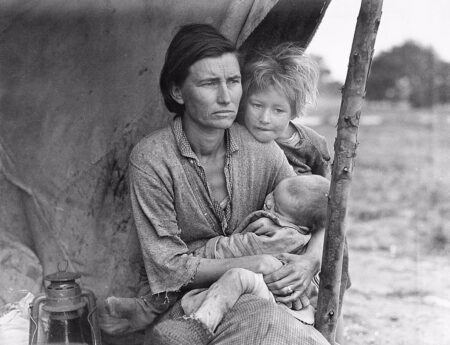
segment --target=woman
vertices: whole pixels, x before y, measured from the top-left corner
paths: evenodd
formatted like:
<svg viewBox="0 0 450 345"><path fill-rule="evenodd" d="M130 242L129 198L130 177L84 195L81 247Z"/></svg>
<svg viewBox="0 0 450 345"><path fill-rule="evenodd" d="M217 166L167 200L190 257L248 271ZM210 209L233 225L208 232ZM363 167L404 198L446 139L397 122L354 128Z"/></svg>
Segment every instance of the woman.
<svg viewBox="0 0 450 345"><path fill-rule="evenodd" d="M319 268L321 248L312 244L300 261L296 256L287 256L287 265L269 255L227 259L206 259L193 256L192 252L205 244L207 240L220 235L229 235L245 216L262 207L265 198L283 178L295 175L283 153L275 143L261 143L255 140L247 130L234 122L242 92L240 70L235 47L213 28L207 25L189 25L181 28L173 39L168 49L160 80L160 86L167 108L176 115L171 125L149 135L137 144L130 157L130 187L134 218L140 242L152 298L147 301L154 307L155 315L163 312L176 302L183 291L198 287L207 287L231 268L243 268L268 276L272 293L284 296L306 287ZM291 344L304 337L313 344L326 344L326 340L310 326L302 325L291 316L267 302L252 296L247 296L238 301L218 328L213 340L215 344L250 343L264 343ZM181 306L177 302L148 335L154 342L177 343L177 339L185 343L193 343L189 337L201 335L201 326L193 322L175 319L180 315Z"/></svg>

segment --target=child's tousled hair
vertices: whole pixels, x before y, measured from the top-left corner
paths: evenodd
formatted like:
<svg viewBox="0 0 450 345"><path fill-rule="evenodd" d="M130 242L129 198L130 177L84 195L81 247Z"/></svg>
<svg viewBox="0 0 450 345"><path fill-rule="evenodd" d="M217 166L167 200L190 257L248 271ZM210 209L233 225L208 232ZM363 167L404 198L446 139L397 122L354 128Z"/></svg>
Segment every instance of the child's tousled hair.
<svg viewBox="0 0 450 345"><path fill-rule="evenodd" d="M319 69L317 63L309 56L304 54L304 50L291 42L287 42L265 51L255 52L245 64L243 70L243 101L253 93L264 90L271 86L285 94L290 103L293 118L303 115L306 105L314 103L318 93L317 89L319 74Z"/></svg>

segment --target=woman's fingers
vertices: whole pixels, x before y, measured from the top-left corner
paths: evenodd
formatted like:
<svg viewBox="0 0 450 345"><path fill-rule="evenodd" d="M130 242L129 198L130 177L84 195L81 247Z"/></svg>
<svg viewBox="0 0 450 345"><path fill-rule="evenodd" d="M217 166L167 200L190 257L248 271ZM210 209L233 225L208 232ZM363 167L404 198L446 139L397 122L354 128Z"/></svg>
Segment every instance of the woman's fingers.
<svg viewBox="0 0 450 345"><path fill-rule="evenodd" d="M288 277L287 278L282 280L278 282L267 285L269 289L274 295L281 296L286 296L290 295L294 292L297 291L301 293L305 293L306 287L303 282L299 282L298 280L293 280Z"/></svg>
<svg viewBox="0 0 450 345"><path fill-rule="evenodd" d="M283 296L278 296L274 299L278 302L284 303L285 304L290 302L294 302L297 300L299 300L300 295L301 297L301 292L299 291L294 291L291 295Z"/></svg>
<svg viewBox="0 0 450 345"><path fill-rule="evenodd" d="M283 253L275 255L279 260L287 263L288 262L293 261L296 257L297 259L298 255L287 253Z"/></svg>
<svg viewBox="0 0 450 345"><path fill-rule="evenodd" d="M305 307L302 302L301 298L298 298L292 302L292 309L295 310L300 310L304 308Z"/></svg>
<svg viewBox="0 0 450 345"><path fill-rule="evenodd" d="M268 285L269 289L273 292L289 285L293 285L297 288L304 283L305 277L292 265L287 264L283 266L277 270L271 273L264 276L264 282Z"/></svg>
<svg viewBox="0 0 450 345"><path fill-rule="evenodd" d="M305 294L307 293L302 293L304 294L301 294L299 299L301 303L302 307L303 308L308 307L306 306L310 305L310 301L307 295Z"/></svg>
<svg viewBox="0 0 450 345"><path fill-rule="evenodd" d="M264 276L264 280L266 284L270 284L278 281L292 274L293 272L290 266L284 265L281 268ZM277 257L282 263L283 261L281 260Z"/></svg>
<svg viewBox="0 0 450 345"><path fill-rule="evenodd" d="M300 310L310 305L310 301L306 294L298 290L297 290L292 293L292 294L285 296L276 296L276 301L285 304L292 304L292 309L296 310Z"/></svg>
<svg viewBox="0 0 450 345"><path fill-rule="evenodd" d="M247 233L254 233L258 235L263 235L270 236L274 234L280 227L274 224L270 219L266 218L260 218L252 222L245 228L244 232Z"/></svg>
<svg viewBox="0 0 450 345"><path fill-rule="evenodd" d="M306 278L306 277L286 266L282 266L280 269L270 274L264 276L264 280L267 286L272 293L276 295L284 296L290 294L288 287L293 290L297 290L303 293L309 283Z"/></svg>
<svg viewBox="0 0 450 345"><path fill-rule="evenodd" d="M303 257L296 255L284 253L276 256L284 265L279 269L264 276L264 281L271 292L275 295L281 297L285 296L290 301L295 300L295 297L291 297L293 291L298 291L301 295L305 292L311 281L314 273L310 264L310 262Z"/></svg>
<svg viewBox="0 0 450 345"><path fill-rule="evenodd" d="M254 233L258 234L259 230L263 225L260 221L259 223L259 219L251 223L245 228L245 232Z"/></svg>

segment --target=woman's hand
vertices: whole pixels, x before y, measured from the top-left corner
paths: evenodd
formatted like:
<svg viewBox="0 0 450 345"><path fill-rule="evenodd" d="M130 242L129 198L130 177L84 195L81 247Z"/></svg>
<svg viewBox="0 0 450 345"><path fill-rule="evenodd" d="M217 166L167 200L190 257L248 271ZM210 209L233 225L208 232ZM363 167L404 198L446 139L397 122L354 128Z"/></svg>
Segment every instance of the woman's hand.
<svg viewBox="0 0 450 345"><path fill-rule="evenodd" d="M270 237L277 233L281 226L274 224L274 222L268 218L264 217L263 217L256 220L251 223L245 228L244 232L249 233L254 233L257 235L262 235Z"/></svg>
<svg viewBox="0 0 450 345"><path fill-rule="evenodd" d="M275 257L286 264L274 272L264 275L264 280L270 290L274 295L279 296L277 299L285 303L294 301L303 295L313 278L316 273L317 275L319 268L319 263L313 257L306 255L286 254L275 255L277 256Z"/></svg>
<svg viewBox="0 0 450 345"><path fill-rule="evenodd" d="M258 269L258 273L262 273L263 275L267 275L276 271L280 269L283 265L282 261L271 255L257 255L258 259L260 260Z"/></svg>

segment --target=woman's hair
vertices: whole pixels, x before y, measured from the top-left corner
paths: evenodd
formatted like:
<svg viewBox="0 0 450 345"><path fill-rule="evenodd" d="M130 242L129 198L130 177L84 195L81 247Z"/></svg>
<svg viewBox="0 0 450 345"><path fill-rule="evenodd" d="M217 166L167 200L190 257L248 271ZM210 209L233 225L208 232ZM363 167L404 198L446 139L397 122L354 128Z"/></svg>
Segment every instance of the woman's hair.
<svg viewBox="0 0 450 345"><path fill-rule="evenodd" d="M171 89L173 85L181 86L189 74L189 69L193 64L202 59L221 56L226 53L233 53L237 55L237 50L234 44L226 38L213 27L207 24L190 24L182 26L173 38L167 50L163 67L160 76L160 88L167 108L171 112L182 115L184 111L184 105L178 103L171 97Z"/></svg>
<svg viewBox="0 0 450 345"><path fill-rule="evenodd" d="M318 93L317 89L319 74L318 64L310 57L304 54L304 50L293 43L289 42L283 43L269 50L256 52L245 64L243 70L243 99L244 101L255 92L266 90L269 87L273 87L278 91L286 95L290 103L293 118L298 116L303 115L306 105L314 103Z"/></svg>

